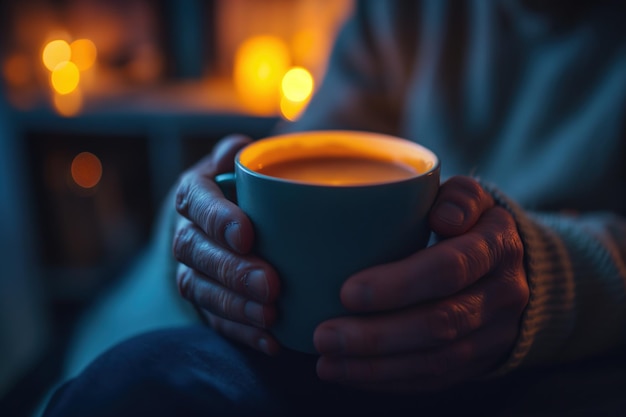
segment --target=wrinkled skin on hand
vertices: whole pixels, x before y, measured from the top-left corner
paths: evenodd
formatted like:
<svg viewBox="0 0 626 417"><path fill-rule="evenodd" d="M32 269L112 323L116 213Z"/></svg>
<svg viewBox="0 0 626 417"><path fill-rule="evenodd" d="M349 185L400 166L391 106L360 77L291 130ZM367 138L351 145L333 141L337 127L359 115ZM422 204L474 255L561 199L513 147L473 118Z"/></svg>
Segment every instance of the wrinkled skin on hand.
<svg viewBox="0 0 626 417"><path fill-rule="evenodd" d="M529 292L523 262L523 246L514 221L509 212L494 204L493 198L472 178L458 176L442 184L429 218L431 228L438 238L435 244L399 261L367 269L348 278L341 291L342 302L351 312L368 314L335 318L320 324L314 333L314 343L320 355L317 366L318 375L322 379L374 390L401 391L436 390L488 374L506 359L517 338L521 316L528 302ZM276 318L275 302L280 290L279 278L272 266L251 253L254 237L251 222L235 204L225 199L213 179L219 173L232 171L234 154L250 140L238 135L221 140L212 153L181 176L176 195L176 207L181 216L176 228L173 251L180 264L176 278L181 293L201 310L213 328L225 336L271 355L280 352L280 346L267 330Z"/></svg>
<svg viewBox="0 0 626 417"><path fill-rule="evenodd" d="M212 153L200 161L181 176L176 191L176 208L180 215L175 232L173 246L174 257L180 262L177 273L177 282L180 293L197 307L215 330L225 336L271 355L278 354L280 346L267 330L275 322L276 310L273 304L278 295L280 286L277 274L269 264L251 253L254 235L251 222L237 205L226 199L213 180L217 174L234 171L234 158L238 150L250 142L248 138L241 136L229 136L218 143Z"/></svg>

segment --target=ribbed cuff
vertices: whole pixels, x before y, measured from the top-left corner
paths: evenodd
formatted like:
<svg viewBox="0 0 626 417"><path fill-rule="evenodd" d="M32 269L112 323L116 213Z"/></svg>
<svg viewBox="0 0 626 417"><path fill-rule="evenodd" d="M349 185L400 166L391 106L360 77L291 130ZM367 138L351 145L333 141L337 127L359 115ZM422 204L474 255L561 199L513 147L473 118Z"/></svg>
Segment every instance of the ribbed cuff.
<svg viewBox="0 0 626 417"><path fill-rule="evenodd" d="M572 314L575 302L575 291L571 265L567 251L558 235L529 215L516 204L505 196L496 188L489 184L481 184L492 195L497 204L510 212L515 219L524 248L524 261L530 293L529 301L521 319L519 336L508 359L491 376L499 376L523 365L528 366L539 363L547 356L551 356L560 348L571 332L574 320Z"/></svg>

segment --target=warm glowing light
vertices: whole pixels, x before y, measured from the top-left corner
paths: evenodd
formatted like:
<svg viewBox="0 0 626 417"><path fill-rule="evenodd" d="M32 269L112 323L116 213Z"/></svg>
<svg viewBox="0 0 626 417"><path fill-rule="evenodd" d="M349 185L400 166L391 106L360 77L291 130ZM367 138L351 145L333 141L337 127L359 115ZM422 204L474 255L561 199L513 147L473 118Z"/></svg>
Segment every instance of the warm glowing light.
<svg viewBox="0 0 626 417"><path fill-rule="evenodd" d="M239 96L244 104L248 106L251 110L265 113L274 111L278 104L280 84L282 78L288 68L290 59L288 48L285 43L279 38L271 36L257 36L249 39L240 45L236 52L234 67L234 83Z"/></svg>
<svg viewBox="0 0 626 417"><path fill-rule="evenodd" d="M71 93L77 88L80 81L80 72L77 66L72 62L64 62L55 67L51 75L51 82L52 86L57 93L62 95Z"/></svg>
<svg viewBox="0 0 626 417"><path fill-rule="evenodd" d="M283 77L281 84L281 91L285 98L293 102L299 102L304 101L309 98L313 91L314 83L312 75L305 68L299 67L293 67Z"/></svg>
<svg viewBox="0 0 626 417"><path fill-rule="evenodd" d="M300 65L304 65L312 69L320 69L320 65L324 64L328 54L329 46L332 41L332 36L327 31L320 28L301 28L293 36L291 40L291 49L293 52L294 61Z"/></svg>
<svg viewBox="0 0 626 417"><path fill-rule="evenodd" d="M162 73L165 65L164 58L161 52L157 47L150 43L146 43L136 47L132 59L127 65L127 70L130 77L136 82L149 84L158 81L158 80Z"/></svg>
<svg viewBox="0 0 626 417"><path fill-rule="evenodd" d="M78 39L70 44L71 52L71 61L76 64L76 65L80 71L84 71L92 67L96 61L97 55L97 50L95 44L91 40L87 39Z"/></svg>
<svg viewBox="0 0 626 417"><path fill-rule="evenodd" d="M27 55L17 53L10 56L4 61L2 70L4 78L9 85L18 87L28 85L32 78L31 64Z"/></svg>
<svg viewBox="0 0 626 417"><path fill-rule="evenodd" d="M53 101L54 107L57 113L65 117L72 117L77 115L82 110L83 100L82 93L79 88L74 90L74 91L68 94L63 95L59 94L55 94Z"/></svg>
<svg viewBox="0 0 626 417"><path fill-rule="evenodd" d="M102 165L98 157L89 152L82 152L74 158L71 164L71 172L72 178L76 184L83 188L94 188L99 182L102 175Z"/></svg>
<svg viewBox="0 0 626 417"><path fill-rule="evenodd" d="M71 50L70 46L67 42L63 40L58 39L50 42L46 44L43 50L42 56L42 60L44 65L48 70L52 71L58 66L63 63L68 62L71 58Z"/></svg>
<svg viewBox="0 0 626 417"><path fill-rule="evenodd" d="M297 120L304 110L308 104L308 100L296 102L290 100L283 96L280 102L280 109L282 117L289 121L293 121Z"/></svg>

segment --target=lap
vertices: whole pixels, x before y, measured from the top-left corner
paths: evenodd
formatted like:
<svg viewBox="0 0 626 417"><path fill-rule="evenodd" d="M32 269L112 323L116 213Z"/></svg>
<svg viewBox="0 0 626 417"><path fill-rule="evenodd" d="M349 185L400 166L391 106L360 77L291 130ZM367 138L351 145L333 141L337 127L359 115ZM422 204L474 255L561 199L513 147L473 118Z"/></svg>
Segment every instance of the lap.
<svg viewBox="0 0 626 417"><path fill-rule="evenodd" d="M514 415L542 415L536 406L559 416L558 404L551 403L549 398L558 398L570 406L575 399L555 396L556 387L546 382L553 378L562 382L573 375L572 370L545 373L538 382L536 374L528 373L496 381L475 382L443 392L418 395L386 395L353 390L344 386L320 382L315 373L316 357L289 351L274 358L228 342L206 327L195 326L151 332L123 342L99 357L77 377L60 388L49 403L45 416L132 416L143 415L160 416L183 415L187 416L338 415L479 415L483 416ZM577 383L572 392L579 393L586 390ZM596 403L584 403L593 407Z"/></svg>

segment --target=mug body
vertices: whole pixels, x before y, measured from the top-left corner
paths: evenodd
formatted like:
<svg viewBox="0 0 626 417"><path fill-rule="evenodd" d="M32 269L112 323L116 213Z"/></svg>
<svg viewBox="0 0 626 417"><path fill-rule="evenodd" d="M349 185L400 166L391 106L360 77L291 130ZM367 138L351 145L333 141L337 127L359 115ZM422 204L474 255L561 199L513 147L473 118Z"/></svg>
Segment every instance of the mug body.
<svg viewBox="0 0 626 417"><path fill-rule="evenodd" d="M278 319L271 331L284 346L301 352L316 353L313 344L313 331L322 321L350 313L343 306L340 299L340 288L350 275L366 268L402 259L425 247L429 239L428 213L438 191L440 166L438 159L428 150L414 143L382 135L363 132L319 131L285 135L261 140L250 145L238 154L235 168L237 203L252 221L255 231L255 251L277 269L281 283L281 292L277 303ZM334 185L272 177L255 170L255 161L273 160L284 145L290 149L304 143L315 149L328 149L322 142L330 138L340 146L350 142L351 146L341 152L357 152L364 138L375 139L375 148L366 151L381 154L390 153L391 143L405 142L406 149L397 151L422 160L421 172L400 180L348 185ZM268 146L257 159L255 154L262 146Z"/></svg>

